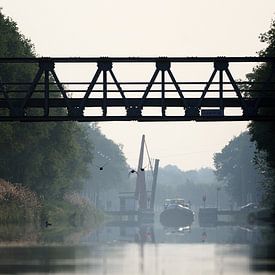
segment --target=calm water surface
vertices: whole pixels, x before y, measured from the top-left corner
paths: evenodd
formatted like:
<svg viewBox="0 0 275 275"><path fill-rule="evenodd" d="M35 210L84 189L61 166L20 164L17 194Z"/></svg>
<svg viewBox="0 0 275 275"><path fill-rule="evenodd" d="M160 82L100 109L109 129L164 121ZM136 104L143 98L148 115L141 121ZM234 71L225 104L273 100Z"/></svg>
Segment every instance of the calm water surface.
<svg viewBox="0 0 275 275"><path fill-rule="evenodd" d="M160 225L126 226L106 226L100 230L84 234L79 239L78 243L74 244L69 238L65 243L53 243L42 245L25 245L12 243L12 245L4 244L0 247L0 274L50 274L54 273L65 274L156 274L162 275L167 274L269 274L275 273L275 246L273 246L274 232L273 228L259 227L222 226L216 227L200 227L195 225L188 229L179 228L179 229L164 228Z"/></svg>

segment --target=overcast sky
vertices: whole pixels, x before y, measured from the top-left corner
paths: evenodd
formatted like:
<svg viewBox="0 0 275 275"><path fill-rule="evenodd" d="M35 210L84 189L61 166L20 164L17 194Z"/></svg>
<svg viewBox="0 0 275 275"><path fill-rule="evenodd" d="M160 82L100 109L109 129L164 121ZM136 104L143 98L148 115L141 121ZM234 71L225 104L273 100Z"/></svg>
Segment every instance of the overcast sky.
<svg viewBox="0 0 275 275"><path fill-rule="evenodd" d="M50 0L46 1L32 0L0 0L0 5L3 9L3 13L13 18L18 24L20 31L33 42L39 56L255 56L257 52L265 46L258 39L259 34L268 30L275 11L275 0L258 1L254 0L162 0L80 0L76 1L64 0ZM169 164L174 164L184 170L209 166L213 167L213 153L218 152L225 146L231 138L246 130L247 122L199 123L192 122L162 123L109 122L100 124L101 129L107 137L124 146L124 152L131 166L136 167L141 134L146 134L147 143L152 157L160 158L162 166ZM68 71L62 70L63 78L73 81L72 76ZM244 68L236 77L244 77L245 72L251 68ZM81 72L77 72L78 81L82 77ZM83 70L83 75L88 73Z"/></svg>

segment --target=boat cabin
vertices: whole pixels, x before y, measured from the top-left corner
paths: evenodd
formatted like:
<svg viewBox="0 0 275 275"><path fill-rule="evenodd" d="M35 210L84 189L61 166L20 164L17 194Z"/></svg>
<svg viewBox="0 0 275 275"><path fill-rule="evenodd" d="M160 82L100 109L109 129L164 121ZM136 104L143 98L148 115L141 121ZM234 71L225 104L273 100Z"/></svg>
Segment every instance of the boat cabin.
<svg viewBox="0 0 275 275"><path fill-rule="evenodd" d="M184 207L189 207L189 206L185 201L184 199L178 198L176 199L165 199L164 205L164 209L167 209L169 205L180 205Z"/></svg>

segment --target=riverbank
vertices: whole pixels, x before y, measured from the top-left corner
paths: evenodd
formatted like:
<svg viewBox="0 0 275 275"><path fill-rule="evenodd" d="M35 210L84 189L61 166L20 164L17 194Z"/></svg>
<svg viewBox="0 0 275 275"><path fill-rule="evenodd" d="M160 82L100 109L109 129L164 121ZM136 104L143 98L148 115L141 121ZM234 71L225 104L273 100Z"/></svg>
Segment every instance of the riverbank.
<svg viewBox="0 0 275 275"><path fill-rule="evenodd" d="M75 242L84 234L86 234L103 222L104 218L104 214L100 211L87 199L74 192L65 194L60 200L53 199L45 200L26 187L19 184L13 184L0 178L0 243L8 241L33 243L56 242Z"/></svg>

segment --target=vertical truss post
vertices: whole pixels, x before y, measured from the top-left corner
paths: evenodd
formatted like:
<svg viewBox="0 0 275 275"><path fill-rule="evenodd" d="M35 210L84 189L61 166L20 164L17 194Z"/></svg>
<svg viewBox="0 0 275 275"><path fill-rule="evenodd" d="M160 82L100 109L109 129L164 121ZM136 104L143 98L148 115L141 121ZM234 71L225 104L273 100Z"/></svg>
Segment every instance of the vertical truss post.
<svg viewBox="0 0 275 275"><path fill-rule="evenodd" d="M162 99L161 103L162 107L161 106L162 110L162 116L163 116L167 115L165 113L166 109L165 102L165 71L162 70L161 73L161 93Z"/></svg>
<svg viewBox="0 0 275 275"><path fill-rule="evenodd" d="M45 70L45 90L44 94L45 98L44 111L44 116L48 117L49 115L49 70Z"/></svg>
<svg viewBox="0 0 275 275"><path fill-rule="evenodd" d="M223 70L220 70L219 73L219 92L220 106L220 110L222 111L224 110L223 99Z"/></svg>
<svg viewBox="0 0 275 275"><path fill-rule="evenodd" d="M227 60L222 57L218 57L214 62L214 70L211 75L209 80L206 85L199 101L198 108L201 108L202 104L203 101L209 88L212 83L217 72L219 72L219 110L211 110L211 112L208 111L210 110L203 110L201 111L201 115L209 114L212 115L224 116L224 111L223 92L224 92L223 85L224 84L223 77L223 72L227 70L229 65Z"/></svg>
<svg viewBox="0 0 275 275"><path fill-rule="evenodd" d="M49 116L49 80L50 82L49 73L52 71L54 71L55 64L54 63L50 58L44 58L40 61L39 66L43 73L44 71L44 116L47 117Z"/></svg>
<svg viewBox="0 0 275 275"><path fill-rule="evenodd" d="M219 92L220 106L220 111L219 115L222 116L224 115L224 111L223 94L224 90L223 89L223 72L227 70L228 70L229 65L228 61L223 58L219 58L215 61L214 62L214 67L216 71L219 71Z"/></svg>
<svg viewBox="0 0 275 275"><path fill-rule="evenodd" d="M158 61L156 63L156 68L158 72L161 71L161 104L162 116L165 116L166 109L165 100L165 72L169 70L170 70L171 65L170 61L166 58L164 57L160 57Z"/></svg>
<svg viewBox="0 0 275 275"><path fill-rule="evenodd" d="M98 69L103 72L103 99L102 106L103 116L106 116L107 114L107 78L107 72L112 70L112 63L110 59L103 57L105 58L101 58L101 59L98 63Z"/></svg>
<svg viewBox="0 0 275 275"><path fill-rule="evenodd" d="M106 99L107 101L107 71L103 71L103 103L102 108L103 112L103 116L106 116L107 112L107 104Z"/></svg>

